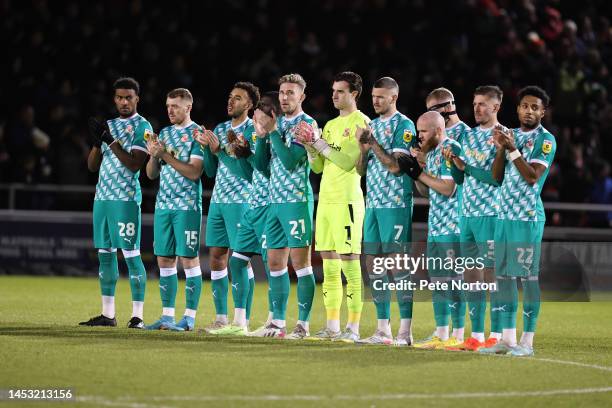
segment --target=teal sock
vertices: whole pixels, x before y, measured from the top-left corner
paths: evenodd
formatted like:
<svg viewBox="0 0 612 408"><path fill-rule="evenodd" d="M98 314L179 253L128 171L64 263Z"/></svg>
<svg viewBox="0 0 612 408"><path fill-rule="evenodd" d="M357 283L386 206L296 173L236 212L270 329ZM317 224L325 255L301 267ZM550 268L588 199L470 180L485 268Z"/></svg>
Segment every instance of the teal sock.
<svg viewBox="0 0 612 408"><path fill-rule="evenodd" d="M498 277L497 281L498 283L498 289L499 293L498 306L501 310L501 325L502 329L511 329L516 328L516 315L518 307L518 288L515 278Z"/></svg>
<svg viewBox="0 0 612 408"><path fill-rule="evenodd" d="M132 257L126 258L125 259L128 269L130 286L131 290L132 301L136 301L143 302L144 300L146 285L146 271L140 255Z"/></svg>
<svg viewBox="0 0 612 408"><path fill-rule="evenodd" d="M486 291L479 290L475 291L469 291L467 294L468 307L472 328L472 333L484 333L485 320L486 306Z"/></svg>
<svg viewBox="0 0 612 408"><path fill-rule="evenodd" d="M297 288L298 310L298 320L308 322L314 296L315 290L315 281L311 266L308 267L295 271L298 276Z"/></svg>
<svg viewBox="0 0 612 408"><path fill-rule="evenodd" d="M114 296L116 284L119 276L118 267L117 256L116 252L98 252L99 266L99 280L102 296Z"/></svg>
<svg viewBox="0 0 612 408"><path fill-rule="evenodd" d="M466 305L465 294L462 289L450 288L450 301L449 305L451 314L451 318L453 329L459 329L464 328L465 324L465 319ZM463 281L457 281L460 287Z"/></svg>
<svg viewBox="0 0 612 408"><path fill-rule="evenodd" d="M370 275L371 288L372 298L376 308L377 318L379 320L386 319L390 319L390 292L387 285L389 281L387 274L382 275Z"/></svg>
<svg viewBox="0 0 612 408"><path fill-rule="evenodd" d="M412 319L413 311L413 292L409 289L407 285L410 281L410 275L405 276L394 279L397 285L402 285L400 289L396 291L397 298L400 316L401 319Z"/></svg>
<svg viewBox="0 0 612 408"><path fill-rule="evenodd" d="M159 283L161 302L162 300L162 307L167 308L174 308L175 306L178 282L178 278L176 268L160 268L160 278ZM162 269L171 269L175 270L171 274L166 276L162 276Z"/></svg>
<svg viewBox="0 0 612 408"><path fill-rule="evenodd" d="M272 293L271 280L270 271L267 262L267 256L264 256L265 250L262 250L262 260L264 264L264 269L266 274L268 285L268 289L267 293L268 297L268 309L270 313L273 313L273 300Z"/></svg>
<svg viewBox="0 0 612 408"><path fill-rule="evenodd" d="M198 308L202 287L202 282L201 269L199 265L185 270L186 280L185 286L186 308L192 310L197 310Z"/></svg>
<svg viewBox="0 0 612 408"><path fill-rule="evenodd" d="M502 317L501 319L503 303L500 298L501 295L498 287L496 290L490 290L490 318L491 324L490 331L497 333L502 333Z"/></svg>
<svg viewBox="0 0 612 408"><path fill-rule="evenodd" d="M249 284L249 288L246 307L246 320L250 320L250 318L252 307L252 303L254 295L255 281L254 277L250 277L248 280Z"/></svg>
<svg viewBox="0 0 612 408"><path fill-rule="evenodd" d="M540 309L541 299L541 294L538 277L531 277L526 279L522 279L523 291L523 332L535 332Z"/></svg>
<svg viewBox="0 0 612 408"><path fill-rule="evenodd" d="M286 268L281 271L270 271L270 282L271 294L273 309L273 319L278 320L286 320L286 311L290 288L290 279Z"/></svg>
<svg viewBox="0 0 612 408"><path fill-rule="evenodd" d="M248 264L248 260L243 259L241 254L234 253L230 258L229 265L232 280L231 284L232 286L232 294L235 308L245 309L247 303L249 291L249 281L247 269ZM239 257L235 256L239 254Z"/></svg>
<svg viewBox="0 0 612 408"><path fill-rule="evenodd" d="M217 315L227 315L227 299L228 295L229 281L227 273L227 269L220 271L211 271L211 288L215 310Z"/></svg>
<svg viewBox="0 0 612 408"><path fill-rule="evenodd" d="M435 322L437 327L448 326L450 318L450 311L449 304L447 296L447 290L432 290L432 298L434 317Z"/></svg>

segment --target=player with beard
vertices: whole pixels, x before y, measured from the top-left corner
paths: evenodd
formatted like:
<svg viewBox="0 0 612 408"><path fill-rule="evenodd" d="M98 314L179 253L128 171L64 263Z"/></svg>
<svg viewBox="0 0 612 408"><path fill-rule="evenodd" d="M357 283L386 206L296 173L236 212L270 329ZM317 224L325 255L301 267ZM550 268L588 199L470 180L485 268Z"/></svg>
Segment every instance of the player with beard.
<svg viewBox="0 0 612 408"><path fill-rule="evenodd" d="M490 348L482 348L478 351L484 353L509 354L515 356L533 356L533 340L540 308L539 266L541 241L543 236L545 217L544 209L540 195L556 151L556 141L554 136L542 126L541 122L549 104L549 97L544 90L536 86L527 86L518 92L519 103L516 109L521 127L513 130L497 129L492 136L498 149L492 169L494 177L502 183L499 196L499 211L495 234L495 241L502 244L501 248L496 248L496 270L503 331L501 342ZM518 345L516 339L516 313L518 309L518 292L516 280L520 278L523 289L523 333Z"/></svg>
<svg viewBox="0 0 612 408"><path fill-rule="evenodd" d="M214 322L205 329L208 333L224 334L217 331L228 326L227 311L227 299L229 286L228 267L229 248L236 248L236 240L241 218L249 206L251 187L249 180L252 176L252 168L248 176L243 173L244 167L238 166L238 173L232 171L232 162L230 158L234 155L232 144L239 138L248 139L254 134L253 121L248 115L257 105L260 96L258 88L248 82L237 82L233 87L228 97L227 112L231 119L216 126L212 132L207 130L197 138L202 145L205 159L204 168L207 176L215 179L206 225L206 244L210 249L211 287L216 314ZM250 315L250 300L252 300L254 285L254 275L247 259L246 263L236 261L232 270L232 291L235 309L234 320L230 328L245 333ZM241 260L249 257L243 256Z"/></svg>

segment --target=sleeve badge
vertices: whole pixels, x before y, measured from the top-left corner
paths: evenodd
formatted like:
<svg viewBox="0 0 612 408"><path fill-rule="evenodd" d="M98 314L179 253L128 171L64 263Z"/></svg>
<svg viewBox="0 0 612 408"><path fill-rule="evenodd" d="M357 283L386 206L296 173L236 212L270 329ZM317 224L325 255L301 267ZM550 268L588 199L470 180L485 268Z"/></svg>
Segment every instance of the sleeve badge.
<svg viewBox="0 0 612 408"><path fill-rule="evenodd" d="M551 153L552 149L552 142L548 140L544 140L542 146L542 152L546 154L547 154Z"/></svg>
<svg viewBox="0 0 612 408"><path fill-rule="evenodd" d="M413 140L413 134L411 130L407 129L406 129L403 134L403 138L404 142L409 143Z"/></svg>

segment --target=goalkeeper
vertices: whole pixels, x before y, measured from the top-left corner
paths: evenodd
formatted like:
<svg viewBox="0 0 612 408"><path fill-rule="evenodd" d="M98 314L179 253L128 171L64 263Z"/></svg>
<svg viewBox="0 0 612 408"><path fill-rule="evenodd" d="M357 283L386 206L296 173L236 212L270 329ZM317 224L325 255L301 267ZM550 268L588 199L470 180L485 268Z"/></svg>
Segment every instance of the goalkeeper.
<svg viewBox="0 0 612 408"><path fill-rule="evenodd" d="M305 123L298 127L296 134L298 140L306 146L312 170L316 173L322 173L316 221L315 248L322 256L324 277L323 286L324 303L327 316L327 326L314 335L311 339L326 340L339 340L351 342L359 339L359 322L363 304L362 295L360 258L363 221L365 210L359 175L354 168L360 153L358 144L354 136L357 126L369 121L368 117L357 109L356 103L362 91L362 79L358 74L351 72L342 72L335 76L332 88L332 96L334 107L339 110L339 116L326 124L321 138L314 129ZM339 316L343 292L341 270L347 281L348 322L345 330L341 333Z"/></svg>

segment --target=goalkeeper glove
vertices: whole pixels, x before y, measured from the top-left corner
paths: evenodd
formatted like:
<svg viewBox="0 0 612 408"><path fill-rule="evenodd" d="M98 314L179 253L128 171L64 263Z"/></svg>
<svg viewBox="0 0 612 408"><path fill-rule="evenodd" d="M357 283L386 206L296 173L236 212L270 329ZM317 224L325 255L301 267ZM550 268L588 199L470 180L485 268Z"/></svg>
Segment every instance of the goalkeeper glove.
<svg viewBox="0 0 612 408"><path fill-rule="evenodd" d="M248 158L252 153L251 149L248 143L244 138L245 137L238 137L236 141L233 146L234 153L236 157L241 158Z"/></svg>
<svg viewBox="0 0 612 408"><path fill-rule="evenodd" d="M113 137L110 135L110 131L106 123L103 124L93 117L90 117L88 121L89 131L91 136L93 140L93 145L99 148L103 142L110 146L114 141Z"/></svg>
<svg viewBox="0 0 612 408"><path fill-rule="evenodd" d="M412 179L417 180L422 172L422 169L419 164L417 160L414 156L408 155L402 155L397 158L400 170L410 176Z"/></svg>

